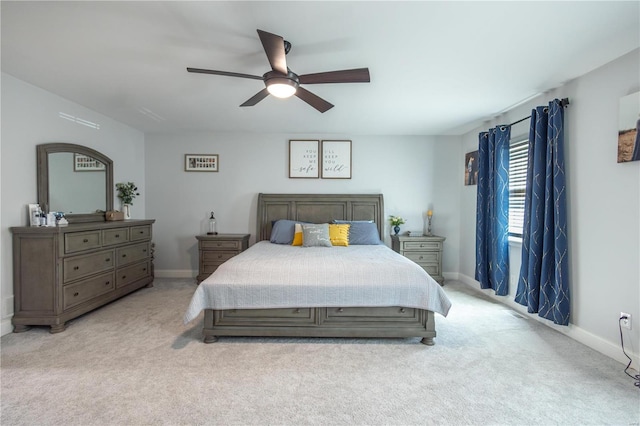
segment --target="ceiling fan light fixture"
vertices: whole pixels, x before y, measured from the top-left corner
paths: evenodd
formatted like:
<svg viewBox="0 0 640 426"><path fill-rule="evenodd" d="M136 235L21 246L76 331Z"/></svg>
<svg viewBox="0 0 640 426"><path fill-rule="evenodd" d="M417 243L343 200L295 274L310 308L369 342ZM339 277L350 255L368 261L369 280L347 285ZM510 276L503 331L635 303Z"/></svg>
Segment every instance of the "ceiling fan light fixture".
<svg viewBox="0 0 640 426"><path fill-rule="evenodd" d="M271 95L280 98L287 98L293 96L296 92L298 86L295 81L285 78L276 78L270 79L267 83L267 89Z"/></svg>

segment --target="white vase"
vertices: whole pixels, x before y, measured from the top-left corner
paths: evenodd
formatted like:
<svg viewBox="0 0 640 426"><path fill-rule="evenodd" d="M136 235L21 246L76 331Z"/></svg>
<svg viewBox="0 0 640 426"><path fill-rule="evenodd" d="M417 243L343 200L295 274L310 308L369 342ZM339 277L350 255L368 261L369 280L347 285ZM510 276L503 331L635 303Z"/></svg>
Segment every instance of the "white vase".
<svg viewBox="0 0 640 426"><path fill-rule="evenodd" d="M123 204L123 208L124 218L125 220L130 219L131 219L131 206L128 204Z"/></svg>

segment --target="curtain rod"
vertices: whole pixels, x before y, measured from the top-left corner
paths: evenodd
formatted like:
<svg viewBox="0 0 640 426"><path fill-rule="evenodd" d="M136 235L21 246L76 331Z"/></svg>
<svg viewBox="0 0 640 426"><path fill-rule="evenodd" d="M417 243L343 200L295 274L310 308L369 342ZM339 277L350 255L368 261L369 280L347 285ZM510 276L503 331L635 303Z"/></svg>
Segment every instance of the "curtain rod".
<svg viewBox="0 0 640 426"><path fill-rule="evenodd" d="M530 115L526 117L525 117L507 125L507 127L510 127L514 125L529 119L531 118L531 115ZM565 107L570 104L569 100L568 98L564 98L560 101L562 107Z"/></svg>

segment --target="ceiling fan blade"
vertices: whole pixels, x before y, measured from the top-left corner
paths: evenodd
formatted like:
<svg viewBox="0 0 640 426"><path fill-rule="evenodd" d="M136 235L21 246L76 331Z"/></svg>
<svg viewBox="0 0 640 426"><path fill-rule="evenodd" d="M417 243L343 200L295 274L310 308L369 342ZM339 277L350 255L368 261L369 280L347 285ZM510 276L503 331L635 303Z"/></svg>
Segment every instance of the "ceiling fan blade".
<svg viewBox="0 0 640 426"><path fill-rule="evenodd" d="M300 84L340 83L359 83L370 82L370 77L368 68L361 68L357 69L334 71L300 75L299 80Z"/></svg>
<svg viewBox="0 0 640 426"><path fill-rule="evenodd" d="M270 64L273 70L282 74L286 75L288 71L286 60L286 55L284 45L284 39L280 36L257 29L257 31Z"/></svg>
<svg viewBox="0 0 640 426"><path fill-rule="evenodd" d="M189 68L188 66L187 70L188 72L197 73L210 74L226 76L235 77L246 78L260 80L264 80L263 76L257 76L246 74L231 72L213 70L194 68Z"/></svg>
<svg viewBox="0 0 640 426"><path fill-rule="evenodd" d="M269 94L268 90L265 88L252 97L248 100L239 106L243 107L252 106L253 106L268 96Z"/></svg>
<svg viewBox="0 0 640 426"><path fill-rule="evenodd" d="M301 87L298 87L295 95L299 98L307 103L322 113L323 113L335 106L314 94Z"/></svg>

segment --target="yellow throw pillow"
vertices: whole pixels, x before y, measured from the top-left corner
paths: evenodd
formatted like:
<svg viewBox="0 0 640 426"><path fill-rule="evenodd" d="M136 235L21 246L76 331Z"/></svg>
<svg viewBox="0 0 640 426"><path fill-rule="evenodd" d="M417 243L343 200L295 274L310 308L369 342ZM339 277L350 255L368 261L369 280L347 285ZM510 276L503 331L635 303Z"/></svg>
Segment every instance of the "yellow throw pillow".
<svg viewBox="0 0 640 426"><path fill-rule="evenodd" d="M303 236L302 225L298 223L295 224L293 243L292 241L292 246L302 246L303 244Z"/></svg>
<svg viewBox="0 0 640 426"><path fill-rule="evenodd" d="M332 245L337 246L349 246L349 238L348 240L350 224L329 224L329 237Z"/></svg>

